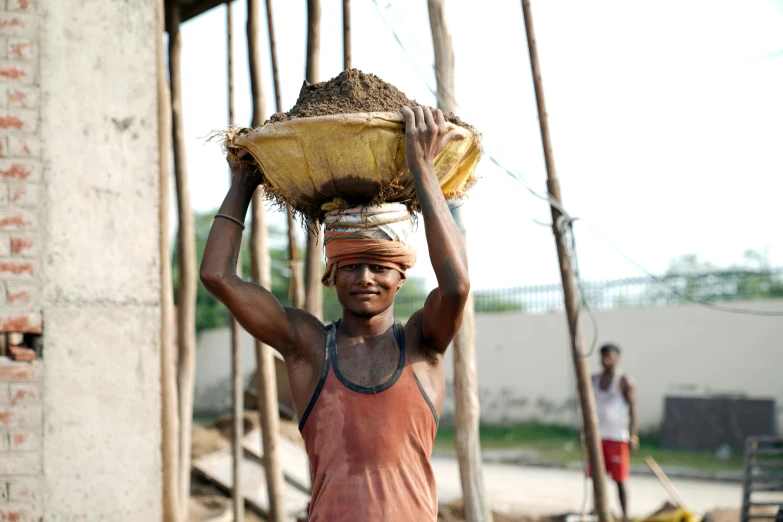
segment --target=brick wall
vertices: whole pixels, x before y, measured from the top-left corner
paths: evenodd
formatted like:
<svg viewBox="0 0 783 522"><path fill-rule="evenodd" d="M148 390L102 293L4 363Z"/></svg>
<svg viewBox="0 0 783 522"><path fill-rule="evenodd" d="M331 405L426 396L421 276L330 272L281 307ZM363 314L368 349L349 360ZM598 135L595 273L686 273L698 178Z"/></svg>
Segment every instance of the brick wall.
<svg viewBox="0 0 783 522"><path fill-rule="evenodd" d="M37 47L38 21L34 0L0 0L0 332L41 333L42 323L39 298L39 199L41 176L39 128L38 51Z"/></svg>
<svg viewBox="0 0 783 522"><path fill-rule="evenodd" d="M0 358L0 520L12 520L22 522L38 521L43 514L42 481L42 409L40 377L43 365L39 361L31 363L10 361L6 358Z"/></svg>
<svg viewBox="0 0 783 522"><path fill-rule="evenodd" d="M41 177L39 126L38 55L37 50L38 20L34 0L0 0L0 332L42 333L41 305L39 299L39 200ZM0 356L0 519L26 522L39 521L43 513L42 410L41 385L42 362L16 362Z"/></svg>

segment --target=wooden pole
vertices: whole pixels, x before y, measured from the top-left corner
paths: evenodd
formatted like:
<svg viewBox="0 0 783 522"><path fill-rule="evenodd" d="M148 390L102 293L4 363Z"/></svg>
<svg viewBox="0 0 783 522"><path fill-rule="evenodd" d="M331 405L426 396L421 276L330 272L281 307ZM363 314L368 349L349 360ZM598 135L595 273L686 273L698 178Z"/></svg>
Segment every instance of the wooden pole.
<svg viewBox="0 0 783 522"><path fill-rule="evenodd" d="M307 40L306 81L311 84L317 83L320 76L320 21L321 15L320 0L307 0Z"/></svg>
<svg viewBox="0 0 783 522"><path fill-rule="evenodd" d="M232 315L231 322L231 349L232 387L232 415L233 419L232 444L233 463L232 498L234 517L234 522L244 522L244 497L242 487L242 473L243 451L242 440L244 433L244 391L241 367L241 327L236 319ZM228 111L229 128L233 127L235 123L234 104L233 30L233 0L226 0L227 49ZM236 267L237 275L241 277L242 272L241 253ZM229 173L229 184L233 182Z"/></svg>
<svg viewBox="0 0 783 522"><path fill-rule="evenodd" d="M581 324L578 320L580 298L576 286L568 252L558 224L562 214L558 209L561 199L559 183L556 172L550 136L533 23L529 0L522 0L522 5L528 44L529 55L533 77L548 179L547 186L552 200L551 213L563 288L564 299L571 340L571 349L574 362L589 462L592 473L595 511L600 522L607 522L609 517L605 483L605 471L594 398L587 359L580 354L585 352Z"/></svg>
<svg viewBox="0 0 783 522"><path fill-rule="evenodd" d="M351 47L350 24L350 0L343 0L343 35L344 51L343 55L344 61L344 70L347 70L351 68Z"/></svg>
<svg viewBox="0 0 783 522"><path fill-rule="evenodd" d="M308 234L306 254L305 281L306 288L305 295L305 309L320 320L323 316L323 298L321 281L323 236L320 224L311 221L308 225ZM306 81L311 84L318 82L319 74L320 28L320 0L308 0L307 60L306 65Z"/></svg>
<svg viewBox="0 0 783 522"><path fill-rule="evenodd" d="M172 1L168 6L169 61L172 109L172 131L179 225L179 264L178 325L179 366L178 373L180 428L180 505L184 520L188 520L190 488L192 423L195 368L195 313L197 281L194 219L190 201L182 107L181 64L180 6Z"/></svg>
<svg viewBox="0 0 783 522"><path fill-rule="evenodd" d="M256 341L255 346L258 373L256 394L262 434L263 461L270 507L269 520L275 522L284 522L286 518L284 499L284 478L279 456L278 441L280 430L274 356L270 347ZM252 128L262 125L265 119L265 103L261 75L261 65L259 40L260 16L260 0L247 0L247 34L250 77L253 107ZM263 189L259 187L254 194L252 202L251 257L253 279L259 284L267 289L271 288L271 261L268 248L268 241Z"/></svg>
<svg viewBox="0 0 783 522"><path fill-rule="evenodd" d="M299 256L296 239L296 226L291 206L286 204L288 235L288 244L289 264L291 272L289 283L289 297L294 307L300 308L304 307L304 285L301 262ZM273 79L276 112L281 112L282 108L278 70L276 47L276 43L273 20L271 0L266 0L267 16Z"/></svg>
<svg viewBox="0 0 783 522"><path fill-rule="evenodd" d="M483 476L479 434L480 413L475 349L475 313L473 295L471 291L465 306L462 325L454 340L455 433L455 441L463 496L464 514L466 522L492 521L492 512L486 500ZM446 18L444 0L427 0L434 50L438 98L438 107L446 114L456 111L455 95L454 56L451 33ZM459 207L452 211L463 238L467 242L466 232Z"/></svg>
<svg viewBox="0 0 783 522"><path fill-rule="evenodd" d="M160 328L161 402L163 509L163 522L180 522L182 518L179 501L178 479L179 475L179 422L177 408L177 387L175 365L173 327L173 304L171 258L171 252L169 240L169 227L170 211L169 207L172 122L171 105L171 93L167 77L165 52L163 42L163 33L165 29L165 13L164 0L158 0L156 23L157 54L158 106L159 165L159 236L161 323Z"/></svg>
<svg viewBox="0 0 783 522"><path fill-rule="evenodd" d="M678 506L683 509L688 510L680 494L671 481L657 463L650 455L645 458L646 465L647 464Z"/></svg>

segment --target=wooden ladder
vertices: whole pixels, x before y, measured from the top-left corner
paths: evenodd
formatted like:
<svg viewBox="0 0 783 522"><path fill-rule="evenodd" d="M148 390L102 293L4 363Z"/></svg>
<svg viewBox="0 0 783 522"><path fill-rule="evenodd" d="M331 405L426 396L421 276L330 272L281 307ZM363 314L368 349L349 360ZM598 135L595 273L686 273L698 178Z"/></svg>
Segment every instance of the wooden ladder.
<svg viewBox="0 0 783 522"><path fill-rule="evenodd" d="M744 463L743 501L741 516L741 522L750 522L754 519L765 519L777 522L783 522L783 439L771 437L751 437L746 440ZM751 508L755 506L771 508L767 514L751 513Z"/></svg>

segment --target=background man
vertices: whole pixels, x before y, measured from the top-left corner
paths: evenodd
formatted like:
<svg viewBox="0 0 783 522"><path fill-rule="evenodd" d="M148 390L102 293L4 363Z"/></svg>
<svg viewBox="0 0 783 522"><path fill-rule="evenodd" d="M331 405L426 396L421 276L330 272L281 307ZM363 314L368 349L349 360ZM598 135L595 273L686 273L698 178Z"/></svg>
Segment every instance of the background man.
<svg viewBox="0 0 783 522"><path fill-rule="evenodd" d="M604 371L593 376L592 380L597 409L604 459L607 472L617 484L624 519L628 521L628 502L626 484L630 467L630 450L637 451L639 442L636 409L636 390L632 380L617 367L620 354L620 348L613 344L605 344L600 351L601 363Z"/></svg>

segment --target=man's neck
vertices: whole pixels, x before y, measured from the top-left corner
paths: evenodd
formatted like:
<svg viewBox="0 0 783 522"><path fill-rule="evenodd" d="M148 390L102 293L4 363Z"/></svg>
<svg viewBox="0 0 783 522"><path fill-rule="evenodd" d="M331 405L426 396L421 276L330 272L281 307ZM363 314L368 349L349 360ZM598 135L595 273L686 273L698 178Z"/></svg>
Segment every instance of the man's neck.
<svg viewBox="0 0 783 522"><path fill-rule="evenodd" d="M615 368L614 367L612 368L603 370L603 374L606 376L614 376L615 372Z"/></svg>
<svg viewBox="0 0 783 522"><path fill-rule="evenodd" d="M394 322L393 308L371 317L365 317L357 316L344 309L340 327L341 332L347 337L369 339L381 335L387 331L393 326Z"/></svg>

